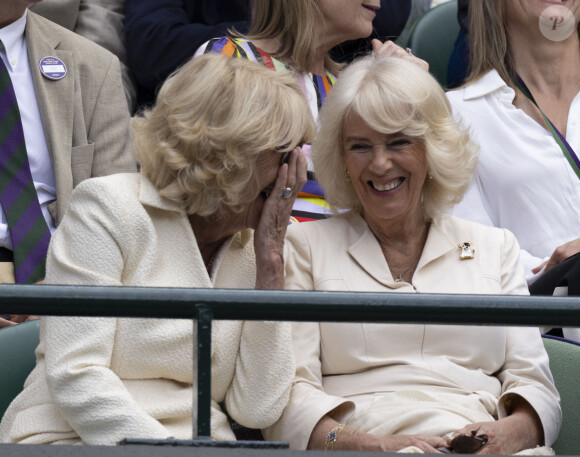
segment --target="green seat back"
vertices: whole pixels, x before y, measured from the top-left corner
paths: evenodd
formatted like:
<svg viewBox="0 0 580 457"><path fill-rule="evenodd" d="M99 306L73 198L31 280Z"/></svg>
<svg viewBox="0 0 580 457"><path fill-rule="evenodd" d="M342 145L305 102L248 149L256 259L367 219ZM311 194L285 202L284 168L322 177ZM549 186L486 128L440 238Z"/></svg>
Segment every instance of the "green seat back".
<svg viewBox="0 0 580 457"><path fill-rule="evenodd" d="M562 427L558 438L553 446L557 455L580 455L580 346L566 341L547 338L542 338L550 360L550 366L556 386L560 394L563 419Z"/></svg>
<svg viewBox="0 0 580 457"><path fill-rule="evenodd" d="M459 25L457 19L457 0L452 0L429 10L418 19L416 21L410 33L406 46L412 49L414 54L429 63L429 71L439 82L444 87L446 87L447 69L450 56L453 50L456 39L459 32Z"/></svg>
<svg viewBox="0 0 580 457"><path fill-rule="evenodd" d="M36 364L35 350L39 342L39 330L40 320L34 320L20 324L4 328L0 330L0 419L12 401L22 390L26 379Z"/></svg>

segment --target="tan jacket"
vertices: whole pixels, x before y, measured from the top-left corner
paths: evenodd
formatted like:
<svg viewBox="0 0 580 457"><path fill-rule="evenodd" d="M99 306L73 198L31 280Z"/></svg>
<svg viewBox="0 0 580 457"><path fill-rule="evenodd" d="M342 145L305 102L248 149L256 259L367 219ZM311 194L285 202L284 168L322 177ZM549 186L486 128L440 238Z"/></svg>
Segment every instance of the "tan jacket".
<svg viewBox="0 0 580 457"><path fill-rule="evenodd" d="M193 323L187 320L86 318L42 318L36 367L26 382L24 390L10 406L0 425L0 442L40 443L75 442L98 445L112 445L127 437L192 439L192 399ZM252 230L238 232L220 250L214 261L212 279L208 275L191 227L183 210L162 197L147 179L138 174L119 174L85 181L75 190L67 216L52 238L48 256L46 282L52 284L220 288L253 288L255 283L255 265ZM235 439L219 404L224 403L231 416L241 424L253 428L267 427L278 419L287 401L294 372L290 324L273 322L214 321L212 351L212 438L217 439Z"/></svg>
<svg viewBox="0 0 580 457"><path fill-rule="evenodd" d="M321 417L342 404L342 412L357 413L350 399L359 396L409 391L476 397L476 404L486 405L488 421L506 415L506 399L513 394L521 395L534 407L543 424L546 444L550 445L557 436L561 422L559 399L549 368L548 359L537 328L473 327L469 326L329 323L293 323L293 336L297 370L290 401L280 421L265 434L267 438L288 440L293 449L305 449L312 430ZM411 284L394 281L378 241L364 220L359 215L353 214L316 222L292 225L288 231L286 247L286 288L298 290L481 294L528 294L517 242L510 232L450 217L436 219L431 225L426 243ZM442 435L455 430L454 425L440 421L433 425L427 415L418 414L411 433ZM470 241L476 253L473 259L461 260L458 244ZM366 420L370 431L388 418L379 415ZM415 402L402 408L409 415Z"/></svg>
<svg viewBox="0 0 580 457"><path fill-rule="evenodd" d="M124 39L124 32L125 0L45 0L41 2L32 4L29 8L36 13L88 39L110 51L119 58L121 65L122 78L128 105L132 113L135 106L137 93L136 84L132 75L126 64L126 55Z"/></svg>
<svg viewBox="0 0 580 457"><path fill-rule="evenodd" d="M72 189L86 178L136 170L136 164L130 153L128 126L130 117L128 108L125 103L118 59L114 55L88 40L53 23L30 11L27 17L25 33L34 86L42 120L44 132L56 179L57 201L49 207L55 223L59 224L68 205ZM63 79L56 81L45 78L39 70L39 61L46 56L54 56L63 61L67 68L67 74Z"/></svg>

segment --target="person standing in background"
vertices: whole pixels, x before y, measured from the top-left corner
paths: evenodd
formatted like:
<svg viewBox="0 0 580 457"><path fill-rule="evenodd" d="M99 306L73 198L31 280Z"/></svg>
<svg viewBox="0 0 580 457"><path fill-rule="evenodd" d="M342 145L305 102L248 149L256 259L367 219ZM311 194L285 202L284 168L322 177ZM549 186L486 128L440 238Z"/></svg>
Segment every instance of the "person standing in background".
<svg viewBox="0 0 580 457"><path fill-rule="evenodd" d="M126 63L126 56L124 38L124 18L125 0L45 0L31 5L30 10L98 44L111 52L119 58L127 103L132 113L135 108L137 92L136 83Z"/></svg>
<svg viewBox="0 0 580 457"><path fill-rule="evenodd" d="M152 104L157 90L170 73L186 61L204 43L213 38L227 35L229 30L233 29L243 34L248 32L250 24L250 5L253 0L188 0L184 1L172 0L127 0L125 10L125 35L127 55L127 62L138 84L138 106ZM334 48L331 54L337 62L348 62L371 51L371 39L393 40L399 35L405 26L411 10L411 3L407 0L380 0L380 7L372 23L372 34L367 38L348 41Z"/></svg>
<svg viewBox="0 0 580 457"><path fill-rule="evenodd" d="M555 287L567 274L569 266L580 263L580 211L578 205L580 197L580 28L580 1L572 0L556 4L541 1L469 0L469 19L470 73L464 86L447 94L455 113L471 130L474 140L480 144L481 151L474 184L464 199L454 210L454 215L489 225L508 229L514 233L522 249L521 256L531 293L544 282L546 275L553 276ZM564 336L580 341L580 329L564 329ZM578 284L578 273L571 283Z"/></svg>
<svg viewBox="0 0 580 457"><path fill-rule="evenodd" d="M372 51L372 40L377 39L383 42L389 40L395 41L405 28L412 10L412 3L408 0L380 0L380 9L376 12L376 16L372 23L373 27L372 33L369 37L345 42L334 47L330 52L333 59L339 62L352 62L355 58L364 56Z"/></svg>
<svg viewBox="0 0 580 457"><path fill-rule="evenodd" d="M137 81L138 93L137 102L139 106L150 105L155 99L157 90L169 75L193 55L196 49L206 41L214 37L225 35L231 27L244 32L248 30L250 15L249 0L127 0L125 7L125 36L128 64Z"/></svg>
<svg viewBox="0 0 580 457"><path fill-rule="evenodd" d="M6 0L0 10L0 146L0 282L30 284L43 280L46 251L52 233L63 217L73 188L86 178L136 170L136 165L130 153L128 135L129 111L125 103L118 59L103 48L27 10L32 0ZM26 316L19 316L13 321L0 318L0 327L22 321Z"/></svg>

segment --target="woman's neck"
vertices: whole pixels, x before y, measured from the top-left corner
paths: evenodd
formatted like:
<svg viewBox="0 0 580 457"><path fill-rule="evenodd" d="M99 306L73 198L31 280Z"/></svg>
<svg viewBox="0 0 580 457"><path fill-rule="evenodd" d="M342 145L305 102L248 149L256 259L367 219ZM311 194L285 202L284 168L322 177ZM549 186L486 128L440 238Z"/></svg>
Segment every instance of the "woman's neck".
<svg viewBox="0 0 580 457"><path fill-rule="evenodd" d="M197 244L205 264L209 270L218 251L226 239L233 235L231 231L222 229L223 223L211 217L206 218L191 214L188 218L196 239Z"/></svg>
<svg viewBox="0 0 580 457"><path fill-rule="evenodd" d="M509 35L511 49L516 50L513 54L515 69L529 87L533 87L538 92L550 93L554 97L559 98L566 93L571 86L580 87L580 40L576 31L566 40L559 42L549 40L544 37L533 39L528 35L519 34L511 31Z"/></svg>
<svg viewBox="0 0 580 457"><path fill-rule="evenodd" d="M429 224L424 219L421 211L409 217L405 217L398 221L376 221L371 218L365 219L377 239L391 271L393 278L397 281L411 282L413 275L422 253L428 234Z"/></svg>
<svg viewBox="0 0 580 457"><path fill-rule="evenodd" d="M555 125L558 130L565 136L568 122L568 115L572 101L580 91L580 41L576 31L566 40L559 42L549 40L543 37L533 37L510 30L509 40L511 49L516 50L513 54L515 71L521 77L532 94L536 102L543 112ZM522 110L542 126L547 128L544 120L538 108L520 91L516 89L516 98L513 104Z"/></svg>

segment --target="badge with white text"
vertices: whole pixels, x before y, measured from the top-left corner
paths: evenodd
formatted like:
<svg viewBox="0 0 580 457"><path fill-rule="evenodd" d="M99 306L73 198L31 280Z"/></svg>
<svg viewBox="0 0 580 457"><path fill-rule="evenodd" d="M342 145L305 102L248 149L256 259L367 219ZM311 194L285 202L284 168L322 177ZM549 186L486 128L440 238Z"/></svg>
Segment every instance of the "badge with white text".
<svg viewBox="0 0 580 457"><path fill-rule="evenodd" d="M55 57L51 56L47 56L42 58L39 63L40 70L44 77L53 80L59 80L65 77L67 73L67 69L65 64L59 59Z"/></svg>

